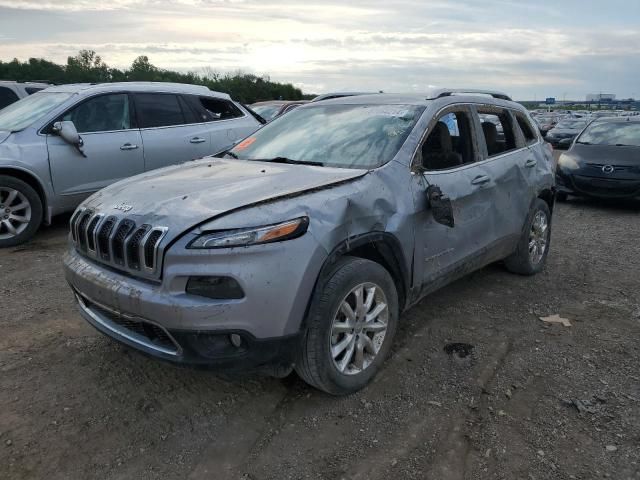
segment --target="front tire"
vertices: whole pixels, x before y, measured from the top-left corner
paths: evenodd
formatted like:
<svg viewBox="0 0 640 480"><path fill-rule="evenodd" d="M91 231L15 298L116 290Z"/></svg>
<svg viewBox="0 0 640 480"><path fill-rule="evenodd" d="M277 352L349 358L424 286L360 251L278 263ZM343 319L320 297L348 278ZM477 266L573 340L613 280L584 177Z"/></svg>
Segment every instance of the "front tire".
<svg viewBox="0 0 640 480"><path fill-rule="evenodd" d="M331 273L317 285L307 319L307 327L295 367L297 373L307 383L332 395L345 395L358 391L368 384L376 374L389 352L396 330L399 314L397 290L390 274L379 264L362 258L345 257L336 264Z"/></svg>
<svg viewBox="0 0 640 480"><path fill-rule="evenodd" d="M26 182L11 176L0 175L0 248L15 246L23 243L33 237L41 225L43 217L43 207L40 198L35 190Z"/></svg>
<svg viewBox="0 0 640 480"><path fill-rule="evenodd" d="M541 271L545 264L549 248L551 229L551 215L549 207L546 202L538 198L535 201L530 211L521 237L516 250L512 255L505 259L505 264L508 270L514 273L525 275L532 275Z"/></svg>

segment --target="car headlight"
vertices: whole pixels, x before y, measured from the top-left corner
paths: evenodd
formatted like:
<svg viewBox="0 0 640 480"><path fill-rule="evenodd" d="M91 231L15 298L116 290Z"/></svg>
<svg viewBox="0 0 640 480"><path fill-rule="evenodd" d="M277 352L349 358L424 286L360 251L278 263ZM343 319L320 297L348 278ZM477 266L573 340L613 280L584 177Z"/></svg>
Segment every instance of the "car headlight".
<svg viewBox="0 0 640 480"><path fill-rule="evenodd" d="M191 242L187 247L193 249L207 249L236 247L277 242L296 238L304 234L307 230L309 222L308 216L295 219L271 225L251 228L215 231L204 233Z"/></svg>
<svg viewBox="0 0 640 480"><path fill-rule="evenodd" d="M561 167L570 170L576 170L580 168L580 166L574 158L570 156L566 155L562 155L559 159L558 164Z"/></svg>

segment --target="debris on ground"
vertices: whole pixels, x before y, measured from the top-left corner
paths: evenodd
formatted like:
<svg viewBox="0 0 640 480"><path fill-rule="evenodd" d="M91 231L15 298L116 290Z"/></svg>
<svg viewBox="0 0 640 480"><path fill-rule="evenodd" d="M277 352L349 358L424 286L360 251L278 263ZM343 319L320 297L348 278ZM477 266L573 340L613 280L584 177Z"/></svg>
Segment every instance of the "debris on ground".
<svg viewBox="0 0 640 480"><path fill-rule="evenodd" d="M569 319L564 318L557 314L555 314L550 316L544 317L540 317L541 320L546 323L559 323L566 327L571 327L572 325L569 320Z"/></svg>
<svg viewBox="0 0 640 480"><path fill-rule="evenodd" d="M449 343L445 345L444 350L448 355L454 355L460 358L464 358L472 354L474 347L475 346L470 344L464 343Z"/></svg>

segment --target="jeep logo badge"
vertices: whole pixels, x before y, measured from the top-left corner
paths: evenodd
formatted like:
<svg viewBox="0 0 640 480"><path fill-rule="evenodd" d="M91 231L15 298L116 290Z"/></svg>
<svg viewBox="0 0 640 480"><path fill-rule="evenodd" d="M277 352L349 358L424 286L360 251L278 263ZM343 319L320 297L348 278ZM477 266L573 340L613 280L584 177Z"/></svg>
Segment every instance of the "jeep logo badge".
<svg viewBox="0 0 640 480"><path fill-rule="evenodd" d="M131 210L132 210L133 206L123 203L112 206L114 209L119 210L126 213L127 212Z"/></svg>

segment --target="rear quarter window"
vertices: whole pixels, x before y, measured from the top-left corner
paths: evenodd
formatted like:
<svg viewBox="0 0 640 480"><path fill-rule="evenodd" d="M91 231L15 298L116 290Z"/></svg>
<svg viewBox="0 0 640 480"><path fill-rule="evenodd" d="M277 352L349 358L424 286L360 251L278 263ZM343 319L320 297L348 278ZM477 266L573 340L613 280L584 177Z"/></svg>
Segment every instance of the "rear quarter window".
<svg viewBox="0 0 640 480"><path fill-rule="evenodd" d="M514 113L519 127L527 144L533 143L537 140L537 136L535 133L535 131L530 122L522 113Z"/></svg>

